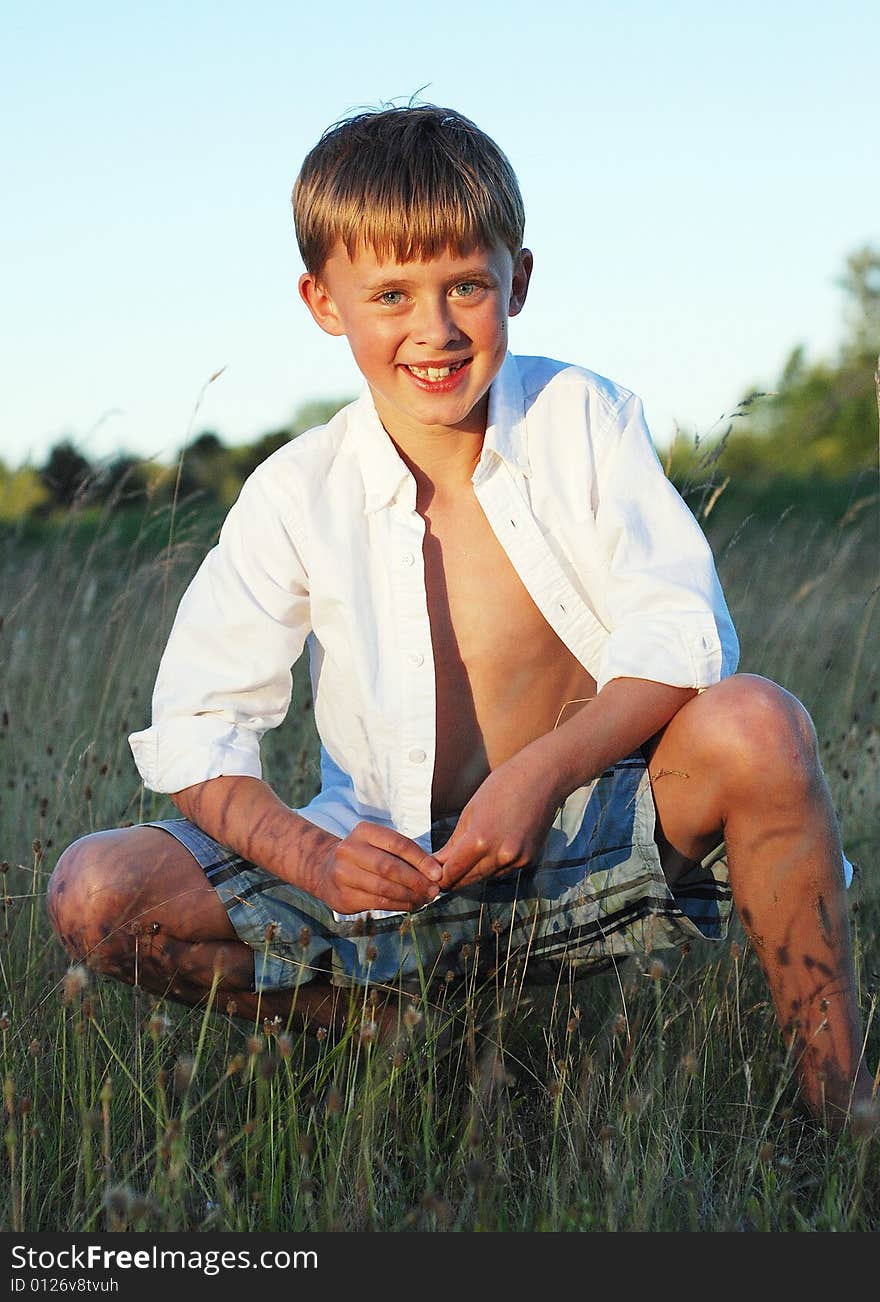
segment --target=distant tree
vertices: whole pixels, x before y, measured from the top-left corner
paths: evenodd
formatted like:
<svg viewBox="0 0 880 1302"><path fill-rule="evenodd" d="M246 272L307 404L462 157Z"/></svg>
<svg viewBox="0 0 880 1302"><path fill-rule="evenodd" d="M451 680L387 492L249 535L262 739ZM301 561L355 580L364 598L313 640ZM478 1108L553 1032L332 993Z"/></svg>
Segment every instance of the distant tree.
<svg viewBox="0 0 880 1302"><path fill-rule="evenodd" d="M130 454L120 453L101 467L96 476L96 490L102 500L115 508L130 504L144 496L148 480L147 468L145 463Z"/></svg>
<svg viewBox="0 0 880 1302"><path fill-rule="evenodd" d="M770 395L748 395L723 438L723 451L709 443L704 447L678 447L670 458L675 479L684 480L712 460L736 482L763 481L773 477L838 479L856 475L877 466L877 406L874 378L880 344L880 250L866 247L849 256L840 284L847 294L845 317L848 329L835 360L808 362L802 344L792 350Z"/></svg>
<svg viewBox="0 0 880 1302"><path fill-rule="evenodd" d="M215 431L203 431L180 450L170 478L170 491L177 485L178 499L182 500L195 494L199 494L215 501L223 501L227 496L228 480L236 477L229 449L225 447Z"/></svg>
<svg viewBox="0 0 880 1302"><path fill-rule="evenodd" d="M848 256L845 271L837 283L848 294L849 304L846 316L849 324L849 335L844 344L844 353L852 353L856 355L872 354L875 359L880 348L880 249L865 246Z"/></svg>
<svg viewBox="0 0 880 1302"><path fill-rule="evenodd" d="M22 466L13 470L8 469L4 463L0 460L0 522L8 523L18 521L33 513L51 499L49 491L41 479L37 470L30 466Z"/></svg>
<svg viewBox="0 0 880 1302"><path fill-rule="evenodd" d="M91 497L95 481L95 469L69 438L51 447L46 463L38 470L39 478L49 492L48 506L70 507L75 502L83 502Z"/></svg>

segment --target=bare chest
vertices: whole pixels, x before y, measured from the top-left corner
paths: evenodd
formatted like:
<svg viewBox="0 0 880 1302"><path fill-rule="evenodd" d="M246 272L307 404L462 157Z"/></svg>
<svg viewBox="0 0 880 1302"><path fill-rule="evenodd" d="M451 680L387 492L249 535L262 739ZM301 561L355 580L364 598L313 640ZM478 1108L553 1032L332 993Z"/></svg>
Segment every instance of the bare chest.
<svg viewBox="0 0 880 1302"><path fill-rule="evenodd" d="M434 814L460 809L487 774L531 741L551 729L566 702L595 695L595 682L543 617L493 531L475 496L471 493L446 507L432 506L425 511L424 565L436 680L437 749L434 779Z"/></svg>

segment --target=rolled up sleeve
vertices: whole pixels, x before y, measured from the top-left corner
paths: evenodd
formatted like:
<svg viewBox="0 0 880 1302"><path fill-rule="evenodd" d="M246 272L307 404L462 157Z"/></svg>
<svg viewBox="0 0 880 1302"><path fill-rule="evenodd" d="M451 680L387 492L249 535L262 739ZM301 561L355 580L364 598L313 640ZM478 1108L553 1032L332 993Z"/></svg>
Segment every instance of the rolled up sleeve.
<svg viewBox="0 0 880 1302"><path fill-rule="evenodd" d="M223 525L217 546L209 553L182 598L160 665L153 695L151 727L128 737L134 759L146 787L157 792L173 792L220 775L262 776L259 747L264 732L281 724L289 707L292 685L291 668L301 654L310 627L308 585L301 538L295 537L297 513L289 493L276 483L265 463L247 482Z"/></svg>
<svg viewBox="0 0 880 1302"><path fill-rule="evenodd" d="M735 672L739 654L738 641L719 582L710 546L689 509L666 477L653 446L638 397L629 394L611 418L612 431L597 466L598 492L597 525L607 564L606 601L612 628L603 650L597 684L599 689L614 677L637 677L681 687L703 688Z"/></svg>

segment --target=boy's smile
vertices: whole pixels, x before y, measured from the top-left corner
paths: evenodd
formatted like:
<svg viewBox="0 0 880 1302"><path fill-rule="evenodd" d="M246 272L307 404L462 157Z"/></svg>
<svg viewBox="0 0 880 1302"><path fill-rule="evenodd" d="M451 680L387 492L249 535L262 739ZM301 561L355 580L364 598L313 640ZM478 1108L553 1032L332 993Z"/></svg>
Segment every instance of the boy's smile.
<svg viewBox="0 0 880 1302"><path fill-rule="evenodd" d="M346 335L356 362L371 390L381 422L395 441L453 429L469 434L485 433L488 390L503 362L507 349L506 318L519 313L525 301L532 264L531 252L523 249L515 259L504 245L475 249L465 254L448 251L433 260L400 262L381 260L372 249L360 249L353 259L338 241L318 276L307 273L300 279L300 293L319 326L332 335Z"/></svg>

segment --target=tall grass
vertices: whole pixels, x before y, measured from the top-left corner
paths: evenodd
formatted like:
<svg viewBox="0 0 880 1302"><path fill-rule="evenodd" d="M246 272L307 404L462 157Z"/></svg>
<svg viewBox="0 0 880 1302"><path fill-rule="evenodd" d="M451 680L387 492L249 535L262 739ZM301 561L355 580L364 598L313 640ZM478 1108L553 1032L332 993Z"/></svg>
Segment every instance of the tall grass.
<svg viewBox="0 0 880 1302"><path fill-rule="evenodd" d="M398 1042L390 1049L376 1039L368 993L353 993L345 1034L301 1033L282 1023L244 1023L215 995L208 1009L191 1011L69 967L44 912L46 883L60 848L87 831L175 813L166 798L143 793L125 739L147 720L150 689L176 601L206 546L196 515L177 516L174 547L167 550L168 519L146 515L131 537L111 515L86 530L76 517L41 540L7 537L0 542L2 589L0 856L3 861L0 1038L5 1108L0 1229L21 1231L74 1230L869 1230L880 1217L879 1145L868 1120L837 1140L802 1115L786 1051L753 955L737 928L729 946L701 944L582 981L522 988L500 966L495 976L427 992L401 1004ZM857 968L871 1070L880 1062L877 1017L880 916L876 874L880 786L875 529L862 512L841 526L814 525L794 517L721 530L715 540L721 576L741 634L744 668L776 679L802 699L814 715L849 854L861 871L852 892ZM290 719L266 741L267 776L292 804L310 797L318 781L306 666L299 665Z"/></svg>

